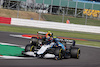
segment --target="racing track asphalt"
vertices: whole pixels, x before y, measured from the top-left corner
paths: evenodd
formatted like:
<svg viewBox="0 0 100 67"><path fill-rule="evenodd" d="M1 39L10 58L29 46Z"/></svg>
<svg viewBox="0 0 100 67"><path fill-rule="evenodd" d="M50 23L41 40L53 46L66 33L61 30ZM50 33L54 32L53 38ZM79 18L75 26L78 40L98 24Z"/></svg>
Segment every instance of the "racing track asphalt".
<svg viewBox="0 0 100 67"><path fill-rule="evenodd" d="M0 67L100 67L100 48L87 47L83 46L77 46L80 47L81 51L81 57L78 59L70 58L72 59L64 59L56 61L57 60L51 59L23 59L21 60L22 59L17 60L19 59L13 60L15 59L8 59L10 60L6 59L8 60L2 59L0 59ZM13 34L17 34L17 35L20 33L14 33L4 32L0 32L0 42L7 43L16 44L24 46L29 43L29 40L27 39L19 38L11 37L8 35Z"/></svg>

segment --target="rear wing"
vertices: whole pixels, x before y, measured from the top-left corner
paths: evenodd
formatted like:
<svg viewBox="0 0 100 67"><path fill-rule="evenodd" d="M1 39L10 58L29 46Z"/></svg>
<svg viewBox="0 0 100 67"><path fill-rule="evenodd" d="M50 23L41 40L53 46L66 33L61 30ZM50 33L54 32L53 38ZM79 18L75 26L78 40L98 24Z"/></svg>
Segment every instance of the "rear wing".
<svg viewBox="0 0 100 67"><path fill-rule="evenodd" d="M37 34L40 35L38 34L42 35L46 35L47 33L48 32L44 32L38 31ZM53 34L52 32L51 34Z"/></svg>
<svg viewBox="0 0 100 67"><path fill-rule="evenodd" d="M40 35L38 34L42 35L46 35L47 32L44 32L38 31L37 34Z"/></svg>
<svg viewBox="0 0 100 67"><path fill-rule="evenodd" d="M38 30L37 35L32 36L32 38L39 38L37 39L44 37L45 36L47 32L43 32L39 31Z"/></svg>

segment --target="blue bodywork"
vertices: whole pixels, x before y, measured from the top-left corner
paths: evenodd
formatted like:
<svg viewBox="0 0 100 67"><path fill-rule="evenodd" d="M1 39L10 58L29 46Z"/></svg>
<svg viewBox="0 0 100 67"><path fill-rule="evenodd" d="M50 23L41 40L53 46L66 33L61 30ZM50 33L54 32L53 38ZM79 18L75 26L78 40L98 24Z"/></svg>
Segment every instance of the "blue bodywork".
<svg viewBox="0 0 100 67"><path fill-rule="evenodd" d="M58 38L54 38L53 41L55 42L54 45L53 45L50 47L57 46L61 46L62 49L65 50L65 46L60 42Z"/></svg>

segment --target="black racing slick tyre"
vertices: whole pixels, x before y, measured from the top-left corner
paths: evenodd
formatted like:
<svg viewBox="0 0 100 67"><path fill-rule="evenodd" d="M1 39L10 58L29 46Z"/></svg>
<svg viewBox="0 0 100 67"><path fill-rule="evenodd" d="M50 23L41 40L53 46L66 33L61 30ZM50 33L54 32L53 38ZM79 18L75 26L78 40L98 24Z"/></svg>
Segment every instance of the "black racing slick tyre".
<svg viewBox="0 0 100 67"><path fill-rule="evenodd" d="M80 49L76 47L73 47L71 50L71 56L72 58L76 58L79 59L80 55Z"/></svg>
<svg viewBox="0 0 100 67"><path fill-rule="evenodd" d="M34 45L28 44L27 46L26 44L25 51L25 52L32 51L34 51Z"/></svg>
<svg viewBox="0 0 100 67"><path fill-rule="evenodd" d="M35 46L37 46L38 42L38 39L32 37L30 43Z"/></svg>
<svg viewBox="0 0 100 67"><path fill-rule="evenodd" d="M58 48L60 47L56 48L55 49L54 53L55 55L55 60L61 60L63 55L62 54L62 48Z"/></svg>

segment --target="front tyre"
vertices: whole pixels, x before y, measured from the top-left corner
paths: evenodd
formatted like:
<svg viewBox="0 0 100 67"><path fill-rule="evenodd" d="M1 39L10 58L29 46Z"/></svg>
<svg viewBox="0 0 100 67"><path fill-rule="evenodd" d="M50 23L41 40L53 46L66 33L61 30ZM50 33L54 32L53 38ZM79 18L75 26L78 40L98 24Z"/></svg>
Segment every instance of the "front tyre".
<svg viewBox="0 0 100 67"><path fill-rule="evenodd" d="M38 39L33 37L32 36L30 43L35 46L37 46L38 42Z"/></svg>
<svg viewBox="0 0 100 67"><path fill-rule="evenodd" d="M26 44L25 51L25 52L32 51L34 51L35 48L34 45L28 44L27 46Z"/></svg>
<svg viewBox="0 0 100 67"><path fill-rule="evenodd" d="M79 59L80 55L80 49L76 47L73 47L71 50L71 56L72 58L76 58Z"/></svg>
<svg viewBox="0 0 100 67"><path fill-rule="evenodd" d="M62 48L58 48L60 47L56 48L54 52L55 56L55 60L61 60L63 55L62 54Z"/></svg>

